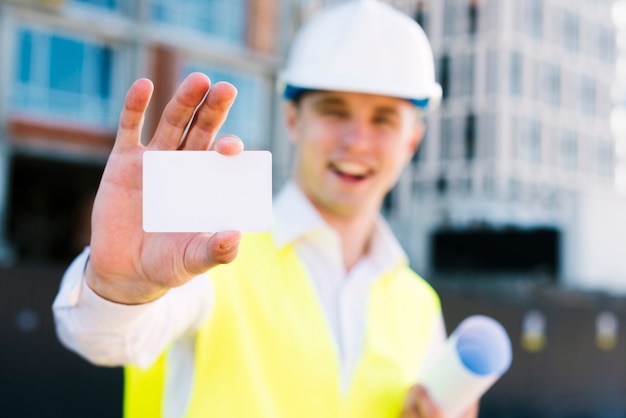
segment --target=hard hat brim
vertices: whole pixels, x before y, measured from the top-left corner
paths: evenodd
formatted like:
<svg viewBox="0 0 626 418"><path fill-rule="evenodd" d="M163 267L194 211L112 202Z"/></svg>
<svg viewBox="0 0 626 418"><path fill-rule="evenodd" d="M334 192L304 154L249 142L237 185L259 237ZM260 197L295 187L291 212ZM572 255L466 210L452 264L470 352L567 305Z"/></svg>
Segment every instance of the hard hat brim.
<svg viewBox="0 0 626 418"><path fill-rule="evenodd" d="M284 99L290 100L294 100L303 94L308 92L315 91L320 91L318 90L309 88L293 86L293 85L288 84L284 87L282 95ZM430 98L419 99L415 99L400 97L402 99L406 100L421 109L425 109L429 107L429 103L432 102Z"/></svg>

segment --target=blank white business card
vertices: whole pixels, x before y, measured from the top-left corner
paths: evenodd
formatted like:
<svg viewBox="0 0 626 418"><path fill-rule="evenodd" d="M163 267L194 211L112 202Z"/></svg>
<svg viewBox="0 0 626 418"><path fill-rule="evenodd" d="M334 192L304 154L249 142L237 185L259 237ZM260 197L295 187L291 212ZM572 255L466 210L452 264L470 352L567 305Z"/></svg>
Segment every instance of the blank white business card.
<svg viewBox="0 0 626 418"><path fill-rule="evenodd" d="M245 151L237 155L226 156L213 151L146 151L143 155L143 227L146 232L217 232L227 230L236 230L244 232L257 232L270 230L272 221L272 166L271 153L267 151Z"/></svg>

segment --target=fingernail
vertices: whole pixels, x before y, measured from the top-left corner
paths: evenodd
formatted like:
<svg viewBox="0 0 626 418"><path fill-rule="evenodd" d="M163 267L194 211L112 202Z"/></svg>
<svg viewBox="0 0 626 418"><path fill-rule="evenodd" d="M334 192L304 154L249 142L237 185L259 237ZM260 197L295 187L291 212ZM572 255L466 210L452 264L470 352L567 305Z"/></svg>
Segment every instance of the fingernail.
<svg viewBox="0 0 626 418"><path fill-rule="evenodd" d="M235 247L239 244L241 237L240 235L231 238L225 241L221 244L221 247L225 250L229 250Z"/></svg>

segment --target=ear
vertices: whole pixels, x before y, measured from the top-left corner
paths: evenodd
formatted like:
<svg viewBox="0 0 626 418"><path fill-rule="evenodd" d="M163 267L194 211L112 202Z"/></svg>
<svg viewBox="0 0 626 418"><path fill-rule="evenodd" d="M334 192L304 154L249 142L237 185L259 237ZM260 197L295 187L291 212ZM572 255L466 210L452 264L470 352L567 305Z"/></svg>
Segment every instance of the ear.
<svg viewBox="0 0 626 418"><path fill-rule="evenodd" d="M405 163L408 163L417 151L422 141L424 135L425 129L425 125L421 122L416 124L412 129L411 135L407 144L407 157Z"/></svg>
<svg viewBox="0 0 626 418"><path fill-rule="evenodd" d="M299 110L293 101L287 101L284 106L283 111L284 113L285 123L291 142L295 142L295 138L297 137L298 127L298 114Z"/></svg>

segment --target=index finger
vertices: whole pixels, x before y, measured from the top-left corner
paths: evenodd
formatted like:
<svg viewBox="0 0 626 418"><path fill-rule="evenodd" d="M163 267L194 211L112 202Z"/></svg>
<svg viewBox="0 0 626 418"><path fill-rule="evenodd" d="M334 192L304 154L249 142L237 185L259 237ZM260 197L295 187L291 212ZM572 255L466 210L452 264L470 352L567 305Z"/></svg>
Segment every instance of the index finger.
<svg viewBox="0 0 626 418"><path fill-rule="evenodd" d="M115 143L115 148L122 149L138 145L140 143L141 131L143 124L145 113L152 95L154 86L150 80L142 78L135 81L128 90L125 100L123 109L120 114L117 136Z"/></svg>
<svg viewBox="0 0 626 418"><path fill-rule="evenodd" d="M212 85L203 103L198 108L186 137L182 148L188 150L204 150L208 149L219 130L225 121L232 106L237 94L237 90L232 84L222 81Z"/></svg>
<svg viewBox="0 0 626 418"><path fill-rule="evenodd" d="M160 119L154 135L148 146L152 149L163 150L177 149L179 146L184 133L199 104L203 102L204 98L210 87L210 80L205 74L195 72L189 75L181 84L172 98L165 107Z"/></svg>

